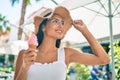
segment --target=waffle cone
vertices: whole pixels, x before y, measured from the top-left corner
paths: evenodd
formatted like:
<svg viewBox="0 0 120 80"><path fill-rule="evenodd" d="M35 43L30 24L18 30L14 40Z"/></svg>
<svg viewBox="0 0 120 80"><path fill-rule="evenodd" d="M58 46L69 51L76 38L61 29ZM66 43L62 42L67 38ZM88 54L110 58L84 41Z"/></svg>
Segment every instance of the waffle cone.
<svg viewBox="0 0 120 80"><path fill-rule="evenodd" d="M38 47L35 45L29 45L29 48L32 49L36 49Z"/></svg>

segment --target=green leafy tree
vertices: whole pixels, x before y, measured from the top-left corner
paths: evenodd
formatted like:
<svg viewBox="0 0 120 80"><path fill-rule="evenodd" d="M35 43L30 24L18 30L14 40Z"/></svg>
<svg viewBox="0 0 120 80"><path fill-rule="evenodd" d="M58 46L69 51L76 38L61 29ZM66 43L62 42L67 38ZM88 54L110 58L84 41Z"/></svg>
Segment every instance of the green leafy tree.
<svg viewBox="0 0 120 80"><path fill-rule="evenodd" d="M74 69L76 73L76 80L90 80L90 71L87 65L83 65L75 63L73 63L69 65L68 70L68 74L71 67L74 68ZM69 75L67 75L67 78L69 78Z"/></svg>
<svg viewBox="0 0 120 80"><path fill-rule="evenodd" d="M11 30L11 29L8 23L10 22L4 18L7 18L1 14L0 15L0 36L10 32Z"/></svg>
<svg viewBox="0 0 120 80"><path fill-rule="evenodd" d="M118 80L120 80L120 42L118 41L116 41L112 44L114 44L114 58L115 66L116 78ZM111 51L109 51L110 57L111 55L111 53L110 55Z"/></svg>

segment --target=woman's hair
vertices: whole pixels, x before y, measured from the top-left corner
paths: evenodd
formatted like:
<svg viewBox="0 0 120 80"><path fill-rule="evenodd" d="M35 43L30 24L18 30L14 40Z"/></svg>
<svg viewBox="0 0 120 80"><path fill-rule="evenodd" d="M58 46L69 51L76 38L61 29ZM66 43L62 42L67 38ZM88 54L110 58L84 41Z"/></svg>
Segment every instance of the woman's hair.
<svg viewBox="0 0 120 80"><path fill-rule="evenodd" d="M38 42L38 46L37 46L38 48L41 44L43 40L44 36L44 34L42 30L43 25L47 25L46 24L48 20L49 19L44 19L41 24L40 24L38 29L38 33L36 34Z"/></svg>
<svg viewBox="0 0 120 80"><path fill-rule="evenodd" d="M43 20L40 24L38 29L38 33L36 34L38 41L38 46L37 46L38 48L41 44L43 40L44 36L44 34L42 30L43 25L46 25L48 21L47 17L46 19ZM56 47L59 48L60 46L61 39L57 39L56 42ZM52 13L48 13L48 14L43 17L45 17L51 14Z"/></svg>
<svg viewBox="0 0 120 80"><path fill-rule="evenodd" d="M60 47L61 39L57 39L56 42L56 47L59 48Z"/></svg>

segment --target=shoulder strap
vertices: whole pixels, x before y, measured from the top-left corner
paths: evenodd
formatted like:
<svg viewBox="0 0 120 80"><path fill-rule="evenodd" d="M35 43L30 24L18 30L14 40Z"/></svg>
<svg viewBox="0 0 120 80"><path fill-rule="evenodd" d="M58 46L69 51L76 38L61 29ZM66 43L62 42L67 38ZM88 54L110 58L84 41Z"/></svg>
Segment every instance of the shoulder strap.
<svg viewBox="0 0 120 80"><path fill-rule="evenodd" d="M64 48L58 48L58 61L65 61L65 53Z"/></svg>

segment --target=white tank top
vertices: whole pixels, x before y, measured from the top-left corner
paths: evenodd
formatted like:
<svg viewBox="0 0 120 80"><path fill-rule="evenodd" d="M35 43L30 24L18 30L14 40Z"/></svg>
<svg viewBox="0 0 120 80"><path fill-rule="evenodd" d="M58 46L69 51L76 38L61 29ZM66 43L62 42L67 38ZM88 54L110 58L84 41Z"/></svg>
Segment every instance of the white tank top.
<svg viewBox="0 0 120 80"><path fill-rule="evenodd" d="M44 64L36 62L32 65L30 67L27 73L27 79L25 80L65 80L66 76L66 73L67 67L65 63L65 53L64 48L59 48L58 51L58 56L57 61L55 61L52 63L44 63Z"/></svg>

